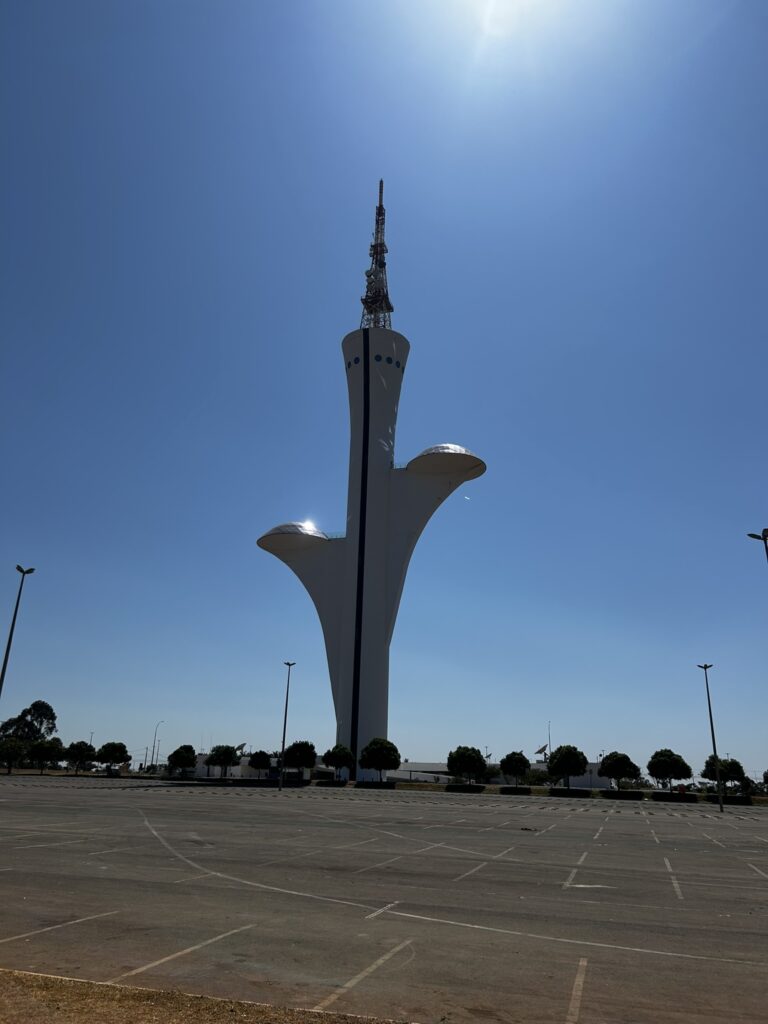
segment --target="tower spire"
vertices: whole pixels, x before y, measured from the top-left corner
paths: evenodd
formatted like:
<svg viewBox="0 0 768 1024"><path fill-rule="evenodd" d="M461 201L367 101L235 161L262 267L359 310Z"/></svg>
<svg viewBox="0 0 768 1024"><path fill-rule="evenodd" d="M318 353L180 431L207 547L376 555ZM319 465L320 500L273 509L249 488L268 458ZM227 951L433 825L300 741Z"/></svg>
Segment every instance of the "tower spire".
<svg viewBox="0 0 768 1024"><path fill-rule="evenodd" d="M364 308L361 321L361 328L373 327L391 329L391 314L394 309L389 298L386 271L386 259L387 247L385 243L385 211L383 203L383 178L379 183L379 195L376 209L374 239L370 247L371 266L366 272L366 293L361 299Z"/></svg>

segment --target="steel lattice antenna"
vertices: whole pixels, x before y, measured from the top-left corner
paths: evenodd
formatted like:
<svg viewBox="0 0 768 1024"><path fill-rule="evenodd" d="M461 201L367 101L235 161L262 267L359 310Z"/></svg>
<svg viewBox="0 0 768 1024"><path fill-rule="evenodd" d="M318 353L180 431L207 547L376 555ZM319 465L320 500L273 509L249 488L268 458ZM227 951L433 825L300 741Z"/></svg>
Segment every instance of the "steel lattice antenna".
<svg viewBox="0 0 768 1024"><path fill-rule="evenodd" d="M361 321L361 328L378 328L391 329L391 314L394 309L389 298L386 271L386 259L387 247L385 243L385 211L383 203L383 178L379 184L379 198L376 210L374 240L370 247L371 265L366 272L366 293L361 299L364 309Z"/></svg>

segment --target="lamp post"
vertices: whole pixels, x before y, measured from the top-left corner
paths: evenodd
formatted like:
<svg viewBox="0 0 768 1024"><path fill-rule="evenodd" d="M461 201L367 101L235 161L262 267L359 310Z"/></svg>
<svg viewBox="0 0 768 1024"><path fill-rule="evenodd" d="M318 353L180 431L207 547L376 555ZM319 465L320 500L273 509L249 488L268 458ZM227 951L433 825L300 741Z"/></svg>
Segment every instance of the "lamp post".
<svg viewBox="0 0 768 1024"><path fill-rule="evenodd" d="M708 683L708 670L713 665L705 663L697 666L704 671L705 682L709 716L716 778L716 783L719 801L719 808L721 813L723 813L723 799L720 775L719 759L717 753L710 694Z"/></svg>
<svg viewBox="0 0 768 1024"><path fill-rule="evenodd" d="M155 761L155 746L157 735L157 731L160 724L164 724L164 720L157 721L154 731L152 749L152 757L150 762L154 767Z"/></svg>
<svg viewBox="0 0 768 1024"><path fill-rule="evenodd" d="M288 706L291 668L297 663L286 661L284 663L288 668L287 677L286 692L282 738L280 765L279 791L282 791L283 787L285 766L284 765L284 757L287 721Z"/></svg>
<svg viewBox="0 0 768 1024"><path fill-rule="evenodd" d="M764 528L760 534L752 533L747 534L748 537L762 542L765 550L766 558L768 561L768 528Z"/></svg>
<svg viewBox="0 0 768 1024"><path fill-rule="evenodd" d="M8 638L0 676L0 695L1 695L5 678L15 627L25 577L35 572L35 568L24 569L18 564L15 569L21 574L21 578Z"/></svg>

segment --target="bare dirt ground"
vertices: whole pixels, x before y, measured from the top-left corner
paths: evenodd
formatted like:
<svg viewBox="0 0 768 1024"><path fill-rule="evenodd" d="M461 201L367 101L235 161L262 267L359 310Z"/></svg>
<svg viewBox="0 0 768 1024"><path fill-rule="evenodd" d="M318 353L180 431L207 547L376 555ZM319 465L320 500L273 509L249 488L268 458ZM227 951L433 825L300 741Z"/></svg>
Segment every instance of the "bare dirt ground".
<svg viewBox="0 0 768 1024"><path fill-rule="evenodd" d="M55 978L12 971L0 971L0 1021L4 1024L384 1024L381 1018L364 1018L332 1013L317 1013L174 992L137 989L125 986L103 985L79 980Z"/></svg>

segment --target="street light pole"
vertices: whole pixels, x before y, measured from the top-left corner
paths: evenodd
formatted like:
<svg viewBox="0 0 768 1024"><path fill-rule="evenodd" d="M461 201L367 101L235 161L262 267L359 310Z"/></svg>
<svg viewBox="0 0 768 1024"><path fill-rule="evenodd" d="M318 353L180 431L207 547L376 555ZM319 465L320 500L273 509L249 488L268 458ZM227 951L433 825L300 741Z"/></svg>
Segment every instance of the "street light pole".
<svg viewBox="0 0 768 1024"><path fill-rule="evenodd" d="M768 528L764 528L760 534L752 533L748 533L748 537L762 542L765 550L766 558L768 561Z"/></svg>
<svg viewBox="0 0 768 1024"><path fill-rule="evenodd" d="M708 669L714 666L705 663L696 666L704 671L711 735L716 777L716 783L719 801L719 807L721 814L724 811L719 762L716 745L710 694L708 682Z"/></svg>
<svg viewBox="0 0 768 1024"><path fill-rule="evenodd" d="M160 720L156 725L154 731L152 749L152 757L150 762L154 767L155 761L155 746L157 735L157 731L160 724L164 724L164 720Z"/></svg>
<svg viewBox="0 0 768 1024"><path fill-rule="evenodd" d="M21 574L21 578L8 638L0 676L0 696L1 696L11 649L20 601L24 583L25 577L35 572L35 568L24 569L18 564L15 569Z"/></svg>
<svg viewBox="0 0 768 1024"><path fill-rule="evenodd" d="M279 791L282 791L284 780L284 757L287 721L291 668L297 663L286 661L283 663L288 667L287 678L283 728L280 764Z"/></svg>

